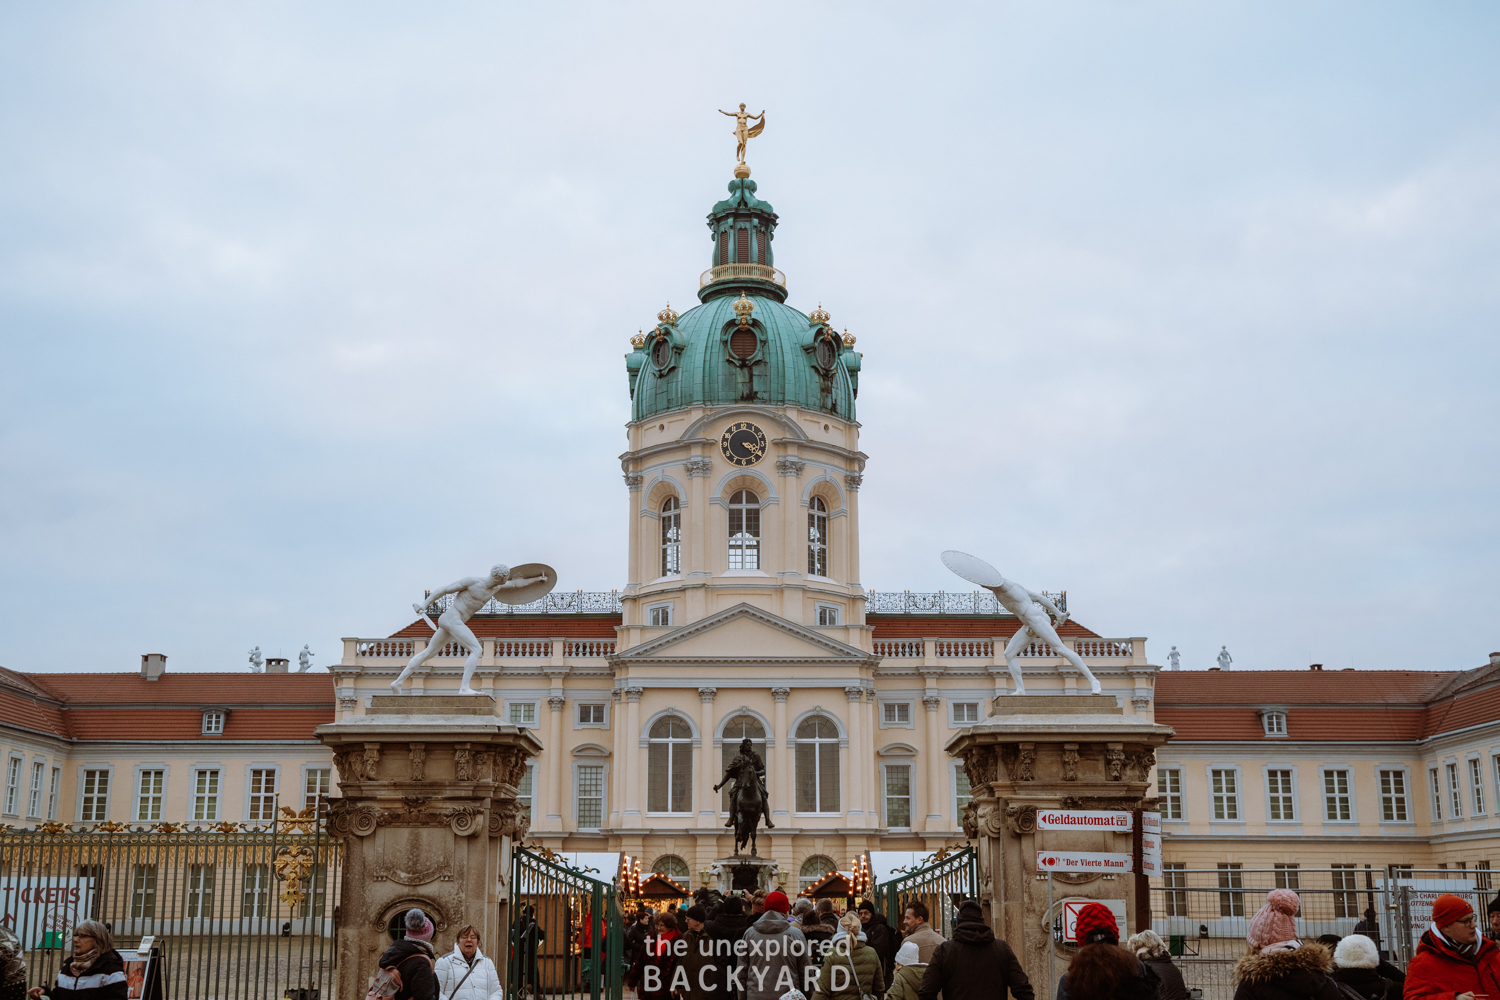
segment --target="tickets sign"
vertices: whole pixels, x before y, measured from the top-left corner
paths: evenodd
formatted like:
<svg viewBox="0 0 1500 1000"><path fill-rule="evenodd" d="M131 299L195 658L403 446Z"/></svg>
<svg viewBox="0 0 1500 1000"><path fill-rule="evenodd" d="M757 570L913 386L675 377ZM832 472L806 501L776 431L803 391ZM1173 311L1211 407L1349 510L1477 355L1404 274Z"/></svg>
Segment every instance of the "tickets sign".
<svg viewBox="0 0 1500 1000"><path fill-rule="evenodd" d="M1131 832L1133 828L1133 814L1129 812L1046 809L1037 809L1036 816L1038 830L1072 831L1095 830L1114 832Z"/></svg>
<svg viewBox="0 0 1500 1000"><path fill-rule="evenodd" d="M1131 873L1134 869L1132 855L1128 853L1057 851L1038 851L1036 857L1036 871L1043 872Z"/></svg>

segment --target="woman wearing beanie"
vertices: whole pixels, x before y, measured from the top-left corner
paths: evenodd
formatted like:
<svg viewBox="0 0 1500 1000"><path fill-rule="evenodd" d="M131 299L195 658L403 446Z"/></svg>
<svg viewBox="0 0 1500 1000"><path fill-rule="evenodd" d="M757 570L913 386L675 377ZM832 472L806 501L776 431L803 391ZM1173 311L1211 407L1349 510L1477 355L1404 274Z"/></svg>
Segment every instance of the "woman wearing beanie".
<svg viewBox="0 0 1500 1000"><path fill-rule="evenodd" d="M897 951L894 960L894 973L891 985L884 1000L917 1000L922 977L928 965L920 961L920 951L917 941L908 940L903 942Z"/></svg>
<svg viewBox="0 0 1500 1000"><path fill-rule="evenodd" d="M1135 955L1119 946L1118 928L1113 912L1103 904L1091 903L1080 909L1076 923L1076 939L1078 949L1057 986L1057 1000L1157 1000L1160 983L1159 977Z"/></svg>
<svg viewBox="0 0 1500 1000"><path fill-rule="evenodd" d="M1500 998L1500 950L1495 943L1481 937L1477 927L1477 916L1468 902L1459 896L1445 893L1433 902L1431 926L1423 934L1415 954L1408 966L1404 989L1405 1000L1477 1000Z"/></svg>
<svg viewBox="0 0 1500 1000"><path fill-rule="evenodd" d="M1351 988L1367 1000L1401 1000L1402 990L1399 984L1385 978L1377 971L1381 963L1378 949L1373 940L1363 934L1352 934L1339 940L1334 950L1334 960L1335 968L1332 977L1335 981Z"/></svg>
<svg viewBox="0 0 1500 1000"><path fill-rule="evenodd" d="M379 959L380 969L395 967L401 978L402 986L390 1000L438 1000L439 994L435 968L435 956L430 943L435 929L431 921L421 909L413 908L406 912L403 922L405 936L393 943Z"/></svg>
<svg viewBox="0 0 1500 1000"><path fill-rule="evenodd" d="M857 911L844 913L839 924L844 932L824 956L812 1000L859 1000L864 993L879 997L885 994L886 988L880 956L871 945L862 940L865 936L861 931L861 921Z"/></svg>
<svg viewBox="0 0 1500 1000"><path fill-rule="evenodd" d="M1278 889L1268 894L1266 902L1250 921L1246 937L1251 949L1236 965L1234 972L1237 985L1233 1000L1342 1000L1344 994L1329 975L1334 968L1331 950L1316 942L1304 942L1297 938L1295 918L1300 908L1300 898L1292 890Z"/></svg>

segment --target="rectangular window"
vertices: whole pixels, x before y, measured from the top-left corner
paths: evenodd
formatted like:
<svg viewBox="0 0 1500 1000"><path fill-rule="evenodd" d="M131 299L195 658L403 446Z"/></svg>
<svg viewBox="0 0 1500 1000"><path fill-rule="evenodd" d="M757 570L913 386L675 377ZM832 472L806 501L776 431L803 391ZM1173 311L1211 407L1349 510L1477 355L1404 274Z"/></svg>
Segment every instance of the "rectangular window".
<svg viewBox="0 0 1500 1000"><path fill-rule="evenodd" d="M80 821L85 822L104 822L107 818L107 812L109 781L109 772L105 770L85 770L84 777Z"/></svg>
<svg viewBox="0 0 1500 1000"><path fill-rule="evenodd" d="M1289 889L1295 891L1300 891L1299 864L1274 864L1274 871L1275 887L1281 889Z"/></svg>
<svg viewBox="0 0 1500 1000"><path fill-rule="evenodd" d="M972 799L972 791L967 774L961 767L954 767L955 805L955 822Z"/></svg>
<svg viewBox="0 0 1500 1000"><path fill-rule="evenodd" d="M269 915L271 877L270 867L265 864L249 864L244 867L241 917L249 919L263 918Z"/></svg>
<svg viewBox="0 0 1500 1000"><path fill-rule="evenodd" d="M204 711L202 719L202 733L207 734L222 734L224 730L225 718L225 712L215 710L213 711Z"/></svg>
<svg viewBox="0 0 1500 1000"><path fill-rule="evenodd" d="M526 726L534 726L536 721L536 704L532 702L512 702L509 707L509 716L511 725Z"/></svg>
<svg viewBox="0 0 1500 1000"><path fill-rule="evenodd" d="M1323 772L1325 799L1325 819L1331 821L1349 821L1352 817L1349 786L1349 772L1345 770L1329 770Z"/></svg>
<svg viewBox="0 0 1500 1000"><path fill-rule="evenodd" d="M1183 807L1181 777L1181 770L1174 768L1158 768L1158 783L1159 807L1163 819L1179 820L1183 819Z"/></svg>
<svg viewBox="0 0 1500 1000"><path fill-rule="evenodd" d="M60 793L61 767L52 767L48 801L47 819L56 821L58 813L58 802Z"/></svg>
<svg viewBox="0 0 1500 1000"><path fill-rule="evenodd" d="M1454 763L1448 763L1446 769L1450 799L1451 817L1458 820L1462 815L1462 805L1458 765Z"/></svg>
<svg viewBox="0 0 1500 1000"><path fill-rule="evenodd" d="M142 770L140 774L137 805L135 819L140 822L155 822L162 820L162 805L164 782L164 770Z"/></svg>
<svg viewBox="0 0 1500 1000"><path fill-rule="evenodd" d="M1219 863L1217 867L1218 871L1218 885L1221 890L1234 890L1243 888L1241 865L1237 863ZM1220 891L1219 896L1220 917L1245 917L1245 902L1243 893Z"/></svg>
<svg viewBox="0 0 1500 1000"><path fill-rule="evenodd" d="M1352 864L1332 864L1332 879L1334 914L1335 918L1359 918L1356 876L1355 872L1356 866Z"/></svg>
<svg viewBox="0 0 1500 1000"><path fill-rule="evenodd" d="M326 799L331 793L331 769L325 768L310 768L305 773L304 803L303 809L316 808L321 812L326 812L327 806Z"/></svg>
<svg viewBox="0 0 1500 1000"><path fill-rule="evenodd" d="M728 570L759 570L760 510L758 506L750 506L747 501L744 505L732 503L729 509L729 535ZM736 497L743 495L737 492Z"/></svg>
<svg viewBox="0 0 1500 1000"><path fill-rule="evenodd" d="M150 919L155 917L157 878L157 866L153 864L138 864L133 867L131 909L131 918Z"/></svg>
<svg viewBox="0 0 1500 1000"><path fill-rule="evenodd" d="M1414 871L1414 866L1410 864L1392 864L1389 867L1392 879L1409 879L1413 877Z"/></svg>
<svg viewBox="0 0 1500 1000"><path fill-rule="evenodd" d="M658 627L671 625L671 604L652 606L648 610L648 615L649 625Z"/></svg>
<svg viewBox="0 0 1500 1000"><path fill-rule="evenodd" d="M661 575L666 576L680 573L681 518L681 511L677 500L674 496L666 501L660 514L661 540Z"/></svg>
<svg viewBox="0 0 1500 1000"><path fill-rule="evenodd" d="M911 720L911 703L897 702L887 702L883 704L883 720L886 725L908 725Z"/></svg>
<svg viewBox="0 0 1500 1000"><path fill-rule="evenodd" d="M35 818L41 818L41 806L46 767L44 761L33 761L32 771L28 801L28 817Z"/></svg>
<svg viewBox="0 0 1500 1000"><path fill-rule="evenodd" d="M1491 872L1490 862L1487 860L1476 861L1475 868L1475 880L1476 888L1487 892L1492 891Z"/></svg>
<svg viewBox="0 0 1500 1000"><path fill-rule="evenodd" d="M602 807L604 776L604 765L579 765L578 771L577 821L579 829L598 829L602 827Z"/></svg>
<svg viewBox="0 0 1500 1000"><path fill-rule="evenodd" d="M1213 769L1211 773L1213 808L1213 818L1217 820L1238 820L1237 779L1236 771L1230 769Z"/></svg>
<svg viewBox="0 0 1500 1000"><path fill-rule="evenodd" d="M885 815L887 828L911 828L911 765L886 765L885 770Z"/></svg>
<svg viewBox="0 0 1500 1000"><path fill-rule="evenodd" d="M828 577L827 555L828 551L828 519L826 511L819 498L814 498L813 505L808 514L808 572L810 576ZM826 624L837 624L830 622Z"/></svg>
<svg viewBox="0 0 1500 1000"><path fill-rule="evenodd" d="M277 795L276 782L276 773L274 769L252 769L250 773L250 784L248 821L268 823L274 821L276 814Z"/></svg>
<svg viewBox="0 0 1500 1000"><path fill-rule="evenodd" d="M528 814L532 812L535 764L526 764L517 792L517 802Z"/></svg>
<svg viewBox="0 0 1500 1000"><path fill-rule="evenodd" d="M979 719L979 704L975 702L951 702L952 722L956 725L965 725L977 723Z"/></svg>
<svg viewBox="0 0 1500 1000"><path fill-rule="evenodd" d="M1482 770L1480 760L1472 757L1468 762L1473 802L1473 810L1472 815L1482 816L1484 812L1484 794L1482 784Z"/></svg>
<svg viewBox="0 0 1500 1000"><path fill-rule="evenodd" d="M219 820L219 798L220 772L216 769L203 769L195 771L194 780L194 795L192 819L199 822Z"/></svg>
<svg viewBox="0 0 1500 1000"><path fill-rule="evenodd" d="M839 623L838 607L827 605L818 605L818 624L821 626L837 626Z"/></svg>
<svg viewBox="0 0 1500 1000"><path fill-rule="evenodd" d="M8 815L15 815L19 807L20 786L23 760L17 757L10 757L7 762L4 813Z"/></svg>
<svg viewBox="0 0 1500 1000"><path fill-rule="evenodd" d="M186 915L190 920L211 917L215 882L215 866L210 864L194 864L189 867L188 876Z"/></svg>
<svg viewBox="0 0 1500 1000"><path fill-rule="evenodd" d="M605 714L606 706L602 703L579 703L577 707L579 725L598 725L602 726L605 722Z"/></svg>
<svg viewBox="0 0 1500 1000"><path fill-rule="evenodd" d="M1407 822L1408 814L1404 772L1395 770L1380 770L1380 777L1382 812L1382 819L1387 822Z"/></svg>
<svg viewBox="0 0 1500 1000"><path fill-rule="evenodd" d="M1292 773L1290 770L1268 770L1266 774L1268 791L1269 820L1289 821L1295 819Z"/></svg>
<svg viewBox="0 0 1500 1000"><path fill-rule="evenodd" d="M1284 713L1278 712L1267 712L1263 716L1264 733L1268 736L1287 736L1286 717Z"/></svg>
<svg viewBox="0 0 1500 1000"><path fill-rule="evenodd" d="M1169 917L1188 917L1188 895L1185 891L1187 884L1184 862L1163 863L1163 876L1165 915Z"/></svg>

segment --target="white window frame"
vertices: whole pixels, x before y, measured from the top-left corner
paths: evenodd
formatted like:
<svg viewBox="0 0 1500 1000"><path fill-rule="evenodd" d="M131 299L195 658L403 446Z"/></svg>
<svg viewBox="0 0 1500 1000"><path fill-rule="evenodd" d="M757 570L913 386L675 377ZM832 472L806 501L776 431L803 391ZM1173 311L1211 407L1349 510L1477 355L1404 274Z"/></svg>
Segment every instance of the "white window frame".
<svg viewBox="0 0 1500 1000"><path fill-rule="evenodd" d="M1265 815L1268 824L1277 824L1300 823L1300 814L1298 796L1297 770L1294 766L1280 765L1268 765L1262 767L1263 784L1265 789ZM1274 807L1278 805L1273 799L1272 782L1271 776L1273 772L1286 775L1288 788L1274 793L1275 798L1283 800L1279 803L1283 816L1273 818ZM1291 815L1284 815L1289 807Z"/></svg>
<svg viewBox="0 0 1500 1000"><path fill-rule="evenodd" d="M814 770L817 779L815 787L816 805L823 806L822 783L822 748L831 745L839 752L838 780L839 786L837 790L839 809L830 811L805 811L798 809L796 781L791 789L793 814L800 816L842 816L846 807L847 797L841 784L849 750L847 734L832 712L813 710L797 718L788 727L793 768L795 774L798 745L804 743L815 746L817 755ZM829 720L837 735L831 738L827 737L800 739L795 735L802 724L814 716L820 716Z"/></svg>
<svg viewBox="0 0 1500 1000"><path fill-rule="evenodd" d="M696 800L696 780L703 762L700 758L701 748L695 725L685 712L664 712L648 720L643 730L642 746L646 751L644 780L646 809L642 811L648 816L694 816L694 804ZM652 744L660 743L668 747L668 764L666 777L669 809L664 812L649 809L650 795L650 752ZM689 754L689 775L686 810L670 810L670 802L672 768L677 759L677 754L684 750ZM667 718L679 719L688 731L687 737L653 738L649 734L660 723Z"/></svg>
<svg viewBox="0 0 1500 1000"><path fill-rule="evenodd" d="M202 722L201 733L205 735L222 735L227 725L227 710L221 709L205 709L202 713Z"/></svg>
<svg viewBox="0 0 1500 1000"><path fill-rule="evenodd" d="M611 701L606 697L607 698L574 700L573 725L574 730L589 729L597 729L606 730L610 728ZM585 707L601 709L602 722L582 722L580 716L581 712Z"/></svg>
<svg viewBox="0 0 1500 1000"><path fill-rule="evenodd" d="M842 624L841 609L839 605L821 602L816 604L817 623L819 627L836 627Z"/></svg>
<svg viewBox="0 0 1500 1000"><path fill-rule="evenodd" d="M47 820L52 821L57 821L60 796L62 768L60 765L53 765L50 770L50 778L48 798Z"/></svg>
<svg viewBox="0 0 1500 1000"><path fill-rule="evenodd" d="M539 699L505 699L505 717L506 724L529 728L539 728L538 717ZM515 721L514 716L514 708L530 706L531 721Z"/></svg>
<svg viewBox="0 0 1500 1000"><path fill-rule="evenodd" d="M1210 823L1245 823L1243 812L1243 785L1241 768L1237 764L1219 765L1210 764L1207 768L1208 786L1210 809ZM1234 785L1231 791L1215 791L1215 773L1227 774ZM1232 817L1227 815L1231 806L1234 813ZM1226 815L1220 816L1222 810Z"/></svg>
<svg viewBox="0 0 1500 1000"><path fill-rule="evenodd" d="M1452 811L1451 818L1460 820L1463 816L1463 798L1458 761L1444 761L1444 776L1446 780L1446 789L1448 793L1448 803Z"/></svg>
<svg viewBox="0 0 1500 1000"><path fill-rule="evenodd" d="M888 761L883 761L881 765L880 806L880 816L887 829L903 831L915 829L914 816L916 794L915 789L915 757L902 757ZM907 807L907 823L902 826L893 826L889 820L889 805L891 797L889 791L889 774L892 769L905 769L907 778L907 792L905 796Z"/></svg>
<svg viewBox="0 0 1500 1000"><path fill-rule="evenodd" d="M18 816L21 806L22 784L24 776L25 757L19 754L13 753L8 756L6 763L4 815L11 816Z"/></svg>
<svg viewBox="0 0 1500 1000"><path fill-rule="evenodd" d="M1161 813L1163 821L1182 822L1187 821L1186 798L1183 793L1184 779L1184 771L1180 765L1158 765L1157 784L1158 796L1166 807ZM1163 772L1170 772L1175 776L1176 784L1175 792L1168 788L1163 788ZM1175 801L1177 815L1173 816L1170 805Z"/></svg>
<svg viewBox="0 0 1500 1000"><path fill-rule="evenodd" d="M33 819L41 819L41 814L43 788L46 774L46 758L34 758L32 762L30 786L28 790L28 802L27 817Z"/></svg>
<svg viewBox="0 0 1500 1000"><path fill-rule="evenodd" d="M307 764L301 768L301 786L302 810L322 804L320 802L310 798L309 782L313 773L319 773L327 778L327 789L325 795L331 799L334 788L333 769L331 765L315 764ZM323 783L320 779L319 784L321 790Z"/></svg>
<svg viewBox="0 0 1500 1000"><path fill-rule="evenodd" d="M948 714L949 728L963 728L978 724L983 718L983 698L949 698L948 703ZM959 721L957 717L957 709L959 705L971 705L975 707L975 719L970 721Z"/></svg>
<svg viewBox="0 0 1500 1000"><path fill-rule="evenodd" d="M664 498L658 509L660 551L659 562L660 578L681 576L682 533L682 517L683 505L681 499L674 494ZM668 504L673 505L668 509Z"/></svg>
<svg viewBox="0 0 1500 1000"><path fill-rule="evenodd" d="M271 906L272 871L269 863L245 864L241 871L241 919L246 921L263 919L269 915Z"/></svg>
<svg viewBox="0 0 1500 1000"><path fill-rule="evenodd" d="M220 822L226 819L223 815L224 769L222 765L211 763L195 764L191 771L192 781L189 791L188 802L188 822L197 823L211 823ZM200 783L200 776L211 773L215 776L211 785ZM200 810L200 797L204 808ZM204 789L200 795L200 786ZM214 815L207 815L210 811Z"/></svg>
<svg viewBox="0 0 1500 1000"><path fill-rule="evenodd" d="M808 541L807 548L809 577L830 579L830 558L831 550L829 532L829 512L827 502L821 497L814 495L808 499ZM822 572L818 572L820 560Z"/></svg>
<svg viewBox="0 0 1500 1000"><path fill-rule="evenodd" d="M668 601L650 604L645 607L644 621L647 623L647 627L671 627L673 620L673 602Z"/></svg>
<svg viewBox="0 0 1500 1000"><path fill-rule="evenodd" d="M574 761L573 769L574 773L572 803L571 803L575 828L582 832L594 832L602 829L609 816L609 768L607 762L596 760ZM582 770L586 768L597 768L600 774L599 815L599 826L584 826L581 820L581 784ZM535 782L533 779L533 797L532 812L534 817L536 812L535 791Z"/></svg>
<svg viewBox="0 0 1500 1000"><path fill-rule="evenodd" d="M878 729L915 729L915 702L907 699L881 699L877 700L878 722ZM886 718L886 711L888 706L897 707L906 707L907 721L891 721Z"/></svg>
<svg viewBox="0 0 1500 1000"><path fill-rule="evenodd" d="M1376 764L1376 779L1380 805L1380 822L1386 824L1394 823L1409 824L1414 823L1413 806L1411 799L1411 781L1409 769L1403 766L1385 766ZM1385 774L1399 775L1401 788L1398 793L1393 786L1387 792ZM1386 819L1385 814L1388 799L1394 818ZM1399 805L1399 812L1405 812L1405 818L1395 818Z"/></svg>
<svg viewBox="0 0 1500 1000"><path fill-rule="evenodd" d="M1345 764L1323 765L1319 770L1320 792L1323 802L1322 815L1324 823L1337 824L1347 823L1357 825L1359 821L1359 812L1356 797L1356 785L1354 767ZM1348 816L1343 818L1329 816L1329 806L1341 798L1347 800ZM1328 782L1331 775L1344 774L1345 789L1342 793L1336 789L1331 795L1328 789Z"/></svg>
<svg viewBox="0 0 1500 1000"><path fill-rule="evenodd" d="M165 810L171 770L163 763L142 763L134 766L132 781L132 820L137 823L158 822L169 819ZM142 788L144 776L149 773L161 775L161 793L144 794ZM154 799L156 817L143 816L142 804L148 798Z"/></svg>
<svg viewBox="0 0 1500 1000"><path fill-rule="evenodd" d="M1483 772L1483 766L1480 756L1476 753L1467 757L1467 767L1471 789L1471 814L1477 817L1485 815L1484 803Z"/></svg>
<svg viewBox="0 0 1500 1000"><path fill-rule="evenodd" d="M1432 766L1428 768L1431 794L1430 805L1432 823L1443 822L1443 811L1442 807L1443 791L1439 766Z"/></svg>
<svg viewBox="0 0 1500 1000"><path fill-rule="evenodd" d="M1269 738L1288 738L1287 714L1285 709L1264 709L1261 714L1264 735Z"/></svg>
<svg viewBox="0 0 1500 1000"><path fill-rule="evenodd" d="M102 822L108 820L112 804L112 795L115 788L115 767L111 764L85 764L78 765L78 780L76 798L76 814L81 822ZM99 772L105 775L105 790L103 796L102 810L97 810L94 814L95 818L86 819L84 811L85 798L95 799L102 798L97 793L91 796L87 795L87 775L91 772Z"/></svg>
<svg viewBox="0 0 1500 1000"><path fill-rule="evenodd" d="M270 762L252 762L244 767L243 817L246 822L268 824L274 822L278 811L282 789L280 766ZM254 776L256 772L270 772L272 783L270 818L262 815L252 819L252 808L258 804L263 807L265 802L256 803L257 798L263 800L266 796L264 791L257 793L253 787Z"/></svg>
<svg viewBox="0 0 1500 1000"><path fill-rule="evenodd" d="M950 769L950 804L952 811L952 817L955 828L960 826L963 808L973 797L972 788L969 789L969 794L960 794L960 788L967 783L967 774L960 763L954 763Z"/></svg>
<svg viewBox="0 0 1500 1000"><path fill-rule="evenodd" d="M741 486L730 490L725 502L727 516L726 525L726 544L727 568L731 571L760 571L764 562L763 543L764 526L760 513L764 506L757 491ZM754 502L735 503L733 498L743 493L755 498ZM751 510L755 512L755 529L753 533L748 530ZM740 514L741 530L738 534L734 533L734 517Z"/></svg>
<svg viewBox="0 0 1500 1000"><path fill-rule="evenodd" d="M524 801L524 806L534 820L535 814L536 792L536 763L532 761L526 764L523 770L523 774L518 789L517 801ZM529 786L530 792L525 791Z"/></svg>

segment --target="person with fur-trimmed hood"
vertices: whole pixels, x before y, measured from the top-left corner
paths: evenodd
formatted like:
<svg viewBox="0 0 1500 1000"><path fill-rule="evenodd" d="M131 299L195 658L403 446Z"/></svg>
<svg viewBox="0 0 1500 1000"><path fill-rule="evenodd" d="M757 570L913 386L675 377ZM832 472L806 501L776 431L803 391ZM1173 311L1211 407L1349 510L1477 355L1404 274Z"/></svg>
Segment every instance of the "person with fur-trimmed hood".
<svg viewBox="0 0 1500 1000"><path fill-rule="evenodd" d="M1057 985L1056 1000L1156 1000L1161 983L1156 973L1150 969L1134 954L1119 946L1118 928L1113 912L1101 903L1089 903L1079 911L1076 921L1076 941L1079 947Z"/></svg>
<svg viewBox="0 0 1500 1000"><path fill-rule="evenodd" d="M968 899L958 907L952 938L937 946L931 955L919 987L919 1000L937 1000L940 993L944 1000L1006 1000L1007 993L1016 1000L1034 1000L1034 989L1010 946L996 937L985 921L983 908L976 900Z"/></svg>
<svg viewBox="0 0 1500 1000"><path fill-rule="evenodd" d="M1476 914L1468 902L1459 896L1444 893L1433 902L1431 926L1423 934L1414 956L1408 966L1404 989L1405 1000L1470 1000L1486 996L1493 1000L1500 995L1500 947L1479 935Z"/></svg>
<svg viewBox="0 0 1500 1000"><path fill-rule="evenodd" d="M1266 902L1250 921L1246 937L1251 949L1235 966L1234 974L1237 985L1233 1000L1342 1000L1344 995L1330 975L1334 967L1332 953L1327 947L1314 941L1304 942L1297 938L1295 918L1300 908L1300 898L1293 890L1277 889L1268 894Z"/></svg>
<svg viewBox="0 0 1500 1000"><path fill-rule="evenodd" d="M1334 965L1332 979L1353 989L1367 1000L1401 1000L1402 986L1382 976L1378 970L1381 963L1378 949L1372 939L1362 934L1351 934L1341 939L1334 950Z"/></svg>

